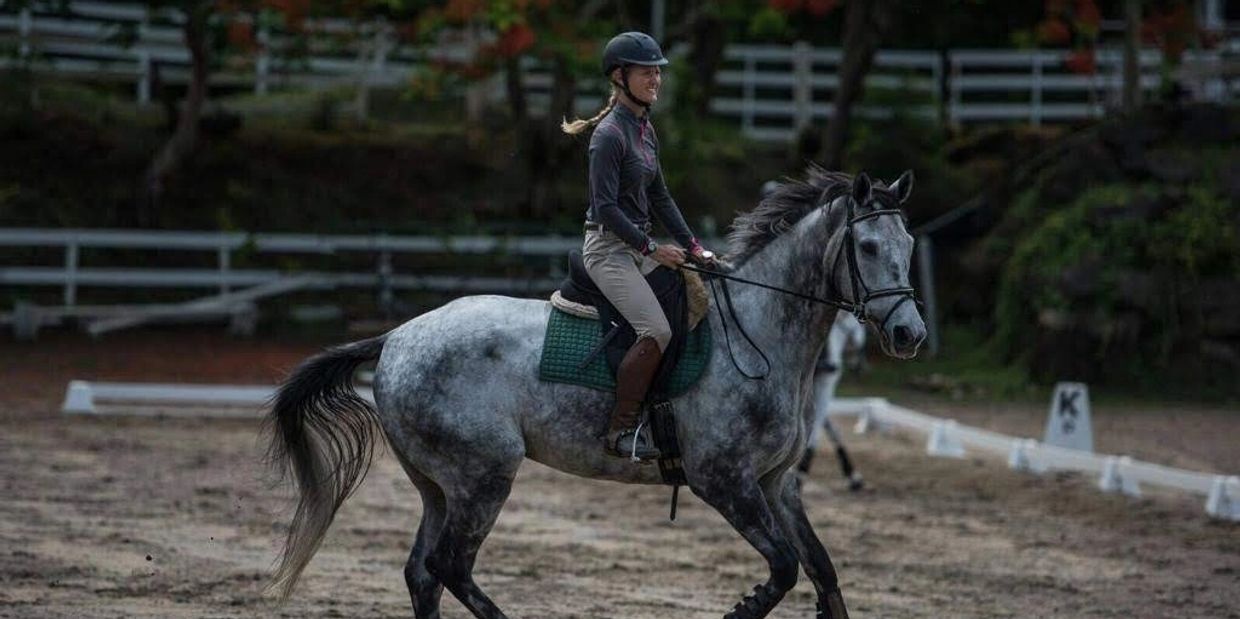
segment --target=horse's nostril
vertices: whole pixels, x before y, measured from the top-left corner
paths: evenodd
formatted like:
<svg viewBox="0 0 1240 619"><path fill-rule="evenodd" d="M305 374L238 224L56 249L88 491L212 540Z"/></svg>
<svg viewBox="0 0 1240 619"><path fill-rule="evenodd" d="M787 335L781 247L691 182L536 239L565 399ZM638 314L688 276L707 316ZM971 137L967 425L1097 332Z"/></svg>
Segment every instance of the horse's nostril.
<svg viewBox="0 0 1240 619"><path fill-rule="evenodd" d="M893 331L893 338L896 345L902 347L908 345L911 341L911 330L903 326L896 326Z"/></svg>

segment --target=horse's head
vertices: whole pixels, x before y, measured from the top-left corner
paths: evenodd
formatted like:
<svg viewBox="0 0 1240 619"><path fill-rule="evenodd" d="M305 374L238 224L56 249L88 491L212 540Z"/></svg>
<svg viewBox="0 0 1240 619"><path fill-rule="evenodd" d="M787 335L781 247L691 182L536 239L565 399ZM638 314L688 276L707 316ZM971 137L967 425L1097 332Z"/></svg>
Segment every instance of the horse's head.
<svg viewBox="0 0 1240 619"><path fill-rule="evenodd" d="M907 170L889 187L876 187L865 173L856 175L847 194L835 201L846 209L846 231L835 262L834 276L836 288L843 296L858 305L863 316L876 326L884 353L899 358L913 358L926 335L926 326L917 309L909 277L914 240L906 229L905 218L899 207L910 195L913 183L913 173Z"/></svg>

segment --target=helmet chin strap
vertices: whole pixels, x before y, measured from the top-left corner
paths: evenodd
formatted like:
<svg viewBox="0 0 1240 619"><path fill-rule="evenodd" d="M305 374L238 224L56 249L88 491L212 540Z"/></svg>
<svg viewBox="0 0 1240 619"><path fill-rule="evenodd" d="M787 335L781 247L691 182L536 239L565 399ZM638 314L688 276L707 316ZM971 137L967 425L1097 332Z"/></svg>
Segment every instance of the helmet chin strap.
<svg viewBox="0 0 1240 619"><path fill-rule="evenodd" d="M634 95L631 91L628 84L628 66L622 66L620 69L622 82L618 84L613 81L612 84L620 87L623 92L631 102L647 110L651 107L650 103L642 100Z"/></svg>

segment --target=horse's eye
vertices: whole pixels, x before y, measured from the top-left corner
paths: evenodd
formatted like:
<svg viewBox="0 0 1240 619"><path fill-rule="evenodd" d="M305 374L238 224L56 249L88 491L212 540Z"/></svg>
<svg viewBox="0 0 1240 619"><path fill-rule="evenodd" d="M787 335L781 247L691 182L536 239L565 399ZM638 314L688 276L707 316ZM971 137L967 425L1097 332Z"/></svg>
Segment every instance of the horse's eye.
<svg viewBox="0 0 1240 619"><path fill-rule="evenodd" d="M878 252L878 245L876 241L870 240L865 240L860 243L860 247L863 253L869 256L875 256Z"/></svg>

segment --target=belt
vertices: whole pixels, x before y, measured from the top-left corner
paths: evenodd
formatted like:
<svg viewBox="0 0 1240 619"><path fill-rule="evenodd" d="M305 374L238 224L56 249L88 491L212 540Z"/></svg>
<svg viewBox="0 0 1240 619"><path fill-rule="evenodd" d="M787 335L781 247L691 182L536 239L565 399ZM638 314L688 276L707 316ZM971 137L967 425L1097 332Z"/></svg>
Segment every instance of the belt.
<svg viewBox="0 0 1240 619"><path fill-rule="evenodd" d="M596 232L601 232L609 230L606 227L598 223L587 221L584 226L585 231ZM648 234L652 229L652 224L649 222L641 224L635 224L641 231Z"/></svg>

